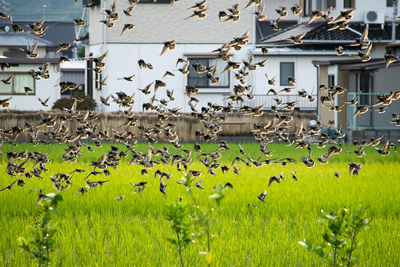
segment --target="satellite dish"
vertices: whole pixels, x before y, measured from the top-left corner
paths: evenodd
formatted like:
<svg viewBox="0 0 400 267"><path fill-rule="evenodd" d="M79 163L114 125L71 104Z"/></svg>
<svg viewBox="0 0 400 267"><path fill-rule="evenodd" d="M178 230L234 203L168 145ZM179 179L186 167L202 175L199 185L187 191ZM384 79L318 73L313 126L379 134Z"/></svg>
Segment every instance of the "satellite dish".
<svg viewBox="0 0 400 267"><path fill-rule="evenodd" d="M5 26L4 30L6 31L4 32L9 32L10 28L8 25L6 26Z"/></svg>

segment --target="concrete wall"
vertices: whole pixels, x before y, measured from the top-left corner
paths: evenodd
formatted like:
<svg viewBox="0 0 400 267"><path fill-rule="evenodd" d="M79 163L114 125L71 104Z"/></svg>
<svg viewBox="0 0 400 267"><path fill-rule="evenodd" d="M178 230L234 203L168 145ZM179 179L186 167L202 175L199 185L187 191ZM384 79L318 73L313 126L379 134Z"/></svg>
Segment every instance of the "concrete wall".
<svg viewBox="0 0 400 267"><path fill-rule="evenodd" d="M49 69L50 75L50 79L41 79L35 81L35 88L36 90L35 95L0 95L0 99L4 99L10 97L14 97L10 102L10 107L7 109L14 110L50 110L54 102L60 98L60 88L58 85L60 78L60 73L58 65L52 64ZM19 64L19 66L13 66L5 71L5 73L9 73L10 75L14 72L29 72L31 69L38 70L38 67L42 64ZM45 107L39 102L38 97L44 100L50 97L48 103L49 107Z"/></svg>
<svg viewBox="0 0 400 267"><path fill-rule="evenodd" d="M220 123L223 129L218 136L250 136L250 130L254 128L253 123L265 123L269 120L274 120L274 114L270 113L264 115L260 117L247 116L239 113L235 113L227 116L225 122ZM26 121L34 125L40 121L41 116L50 114L65 115L62 111L40 112L16 112L0 111L0 129L9 129L15 126L22 128ZM196 141L195 130L204 130L202 123L183 113L180 117L169 117L168 122L176 125L176 130L180 141ZM103 113L95 114L99 122L97 130L103 131L107 129L111 134L113 129L119 132L125 132L127 128L120 126L126 122L126 116L121 112L116 112L112 113ZM290 125L291 131L295 131L300 122L303 121L303 126L308 126L310 120L316 120L316 114L308 113L310 114L300 114L296 115ZM153 126L158 123L156 114L152 113L139 113L135 115L138 119L138 124L142 124L146 127ZM79 123L75 121L67 121L67 126L74 132ZM131 127L128 129L134 133L139 134L137 127ZM48 131L50 128L43 128L44 131ZM138 140L142 137L138 136Z"/></svg>
<svg viewBox="0 0 400 267"><path fill-rule="evenodd" d="M88 24L89 40L89 44L99 44L103 42L104 34L104 30L106 27L103 23L99 22L104 19L103 10L103 2L106 0L103 0L101 5L100 6L96 6L89 8L87 13L88 15L88 21L87 26Z"/></svg>

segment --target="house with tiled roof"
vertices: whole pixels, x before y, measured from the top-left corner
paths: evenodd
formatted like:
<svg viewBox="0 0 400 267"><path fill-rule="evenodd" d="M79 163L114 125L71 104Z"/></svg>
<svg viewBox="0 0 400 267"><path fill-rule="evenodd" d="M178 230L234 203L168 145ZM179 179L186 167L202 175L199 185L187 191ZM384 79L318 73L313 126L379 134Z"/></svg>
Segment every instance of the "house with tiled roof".
<svg viewBox="0 0 400 267"><path fill-rule="evenodd" d="M89 40L86 52L88 56L97 57L108 51L104 69L101 73L88 72L88 80L92 80L93 96L97 99L122 91L131 94L136 92L134 111L142 111L142 104L148 101L153 96L144 94L138 91L158 78L166 82L168 90L174 90L175 101L168 103L168 108L181 107L183 113L192 111L187 104L190 97L185 93L185 86L195 86L199 89L197 109L210 103L225 105L230 101L226 99L233 94L233 88L238 82L235 78L236 71L231 70L221 73L225 66L223 60L215 60L216 55L212 51L247 31L251 32L249 42L238 51L232 50L232 61L239 62L248 59L251 54L255 57L254 62L267 59L265 66L258 68L247 77L247 84L251 85L254 100L245 100L245 105L256 106L264 104L264 109L268 110L277 105L271 94L266 95L270 88L267 77L275 80L274 90L279 91L289 87L294 89L289 93L281 93L280 97L284 103L299 100L298 107L305 112L314 112L318 111L319 87L319 67L312 62L323 59L332 60L338 58L335 47L344 45L344 55L340 58L355 58L358 52L357 48L345 46L360 37L366 24L364 19L369 16L371 37L375 38L371 57L383 57L391 26L387 22L392 16L392 8L389 1L357 0L290 0L286 1L264 0L266 18L260 21L253 15L257 8L244 9L249 0L228 0L208 1L207 17L201 20L196 18L184 19L194 12L187 9L199 1L191 0L174 2L169 0L162 1L142 0L136 5L130 17L121 12L129 7L128 1L117 2L117 10L120 15L114 26L110 27L103 23L98 23L106 17L102 10L110 8L112 0L89 0L84 2L88 10L88 24ZM333 7L331 15L337 17L341 11L356 8L351 25L347 29L327 31L329 26L321 18L312 23L307 24L313 11L318 10L328 11L329 6ZM177 58L189 59L192 64L200 63L206 66L218 65L220 81L215 85L210 83L204 75L197 76L193 70L186 76L179 73L176 63ZM240 20L235 23L218 19L218 12L232 7L235 3L240 5ZM301 45L295 45L282 39L308 31ZM164 41L176 40L176 48L159 57ZM275 11L282 6L286 7L287 15L278 22L278 32L272 25L280 15ZM115 111L118 107L114 102L107 106L99 103L98 108L104 111ZM154 68L150 70L140 68L136 62L140 59L152 64ZM289 8L297 4L303 10L296 17ZM122 27L129 23L135 25L133 29L121 34ZM167 99L166 90L159 90L157 97ZM162 78L166 70L171 71L176 76ZM299 92L305 92L310 98L299 98ZM122 78L132 75L136 76L129 82ZM289 77L295 78L295 84L287 82ZM263 47L269 50L266 56L262 51ZM99 83L103 78L107 78L107 83ZM375 32L375 26L380 29ZM369 13L376 10L376 14Z"/></svg>
<svg viewBox="0 0 400 267"><path fill-rule="evenodd" d="M43 36L33 34L27 25L33 23L30 21L12 21L8 19L0 19L0 62L1 66L0 77L0 100L11 97L14 99L10 103L9 109L16 110L46 110L51 109L52 105L56 101L62 96L59 82L75 82L79 84L78 88L84 90L85 81L84 78L86 66L84 61L77 63L72 62L65 64L60 64L60 56L71 58L73 57L71 49L56 54L56 50L61 43L70 43L74 47L75 33L75 27L73 22L44 22L43 26L46 30ZM30 57L20 49L29 50L37 43L36 56ZM12 25L19 25L23 32L15 32ZM44 101L49 98L46 105L41 104L38 98Z"/></svg>
<svg viewBox="0 0 400 267"><path fill-rule="evenodd" d="M307 11L310 15L318 7L328 7L328 3L334 5L331 15L337 18L339 10L348 10L356 8L350 23L344 29L332 29L332 25L322 18L308 24L309 16L302 17L301 20L282 23L281 31L274 31L271 26L272 21L265 21L257 22L257 44L254 53L257 59L269 58L265 71L269 76L276 77L277 89L281 90L288 86L286 82L288 75L296 78L296 88L293 92L305 90L309 94L313 94L319 99L328 93L319 90L320 84L331 86L341 86L349 90L349 94L345 93L335 98L333 105L340 105L349 98L365 93L366 95L360 96L360 105L369 105L375 103L377 96L397 90L395 85L400 83L398 63L393 64L385 71L386 63L384 56L390 54L398 57L400 52L396 40L400 40L400 27L398 27L398 21L393 19L399 14L395 6L393 9L393 1L305 1L312 5ZM335 127L349 134L349 139L361 134L352 130L362 130L361 135L368 130L375 135L381 131L392 131L397 128L392 124L388 124L392 111L400 110L399 105L387 108L387 113L371 112L366 115L361 115L354 121L352 117L357 107L353 106L349 109L345 108L338 112L332 112L330 106L323 105L318 101L317 109L319 120L327 127L328 123L333 121ZM358 55L360 47L352 46L362 35L366 28L368 28L368 40L373 44L370 54L371 60L363 63ZM267 77L262 73L256 72L256 84L267 84ZM303 34L306 33L301 40L301 44L294 44L289 38ZM339 57L336 48L343 46L343 54ZM268 49L268 56L263 55L260 49Z"/></svg>

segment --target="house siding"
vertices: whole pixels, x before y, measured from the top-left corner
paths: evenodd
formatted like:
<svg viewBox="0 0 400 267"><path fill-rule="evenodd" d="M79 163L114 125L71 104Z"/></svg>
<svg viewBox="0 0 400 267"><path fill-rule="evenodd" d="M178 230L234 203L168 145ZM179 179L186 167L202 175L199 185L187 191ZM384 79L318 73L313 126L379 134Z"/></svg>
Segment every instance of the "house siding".
<svg viewBox="0 0 400 267"><path fill-rule="evenodd" d="M194 13L187 9L199 1L193 0L188 0L170 4L138 4L132 13L132 17L127 17L122 11L128 7L128 1L121 1L117 2L117 9L120 15L120 19L115 24L114 28L107 28L107 43L158 43L169 40L174 40L178 43L224 43L229 41L234 37L240 36L247 31L252 29L252 8L245 10L242 8L247 4L248 0L227 0L209 1L207 5L209 9L206 18L200 20L195 18L185 20L183 19ZM98 44L102 42L104 25L98 22L103 19L102 8L98 7L89 8L89 31L91 36L89 42L91 44ZM236 3L240 3L240 20L234 24L232 21L226 22L220 22L218 18L218 12L230 8ZM121 36L121 30L126 23L134 24L135 28L126 32ZM111 5L112 1L107 0L106 5L107 9Z"/></svg>
<svg viewBox="0 0 400 267"><path fill-rule="evenodd" d="M54 102L60 98L60 88L58 85L60 78L60 71L58 65L52 64L49 69L50 79L45 79L41 78L40 80L36 80L35 85L35 95L6 95L4 94L0 95L0 99L4 99L10 97L12 97L9 108L7 109L14 110L50 110ZM14 66L11 68L4 71L4 73L23 72L28 72L32 69L37 70L41 64L19 64L18 66ZM49 96L48 107L45 107L39 102L38 98L41 98L43 100L47 99Z"/></svg>
<svg viewBox="0 0 400 267"><path fill-rule="evenodd" d="M175 101L168 104L168 108L179 107L183 108L181 112L191 112L187 103L189 99L185 91L185 87L187 84L187 76L179 72L176 66L177 58L187 58L185 55L193 53L207 53L219 47L219 44L200 44L196 45L188 44L177 44L175 49L166 53L165 55L159 56L163 46L162 44L107 44L108 56L105 60L106 66L102 73L103 77L108 77L107 84L100 90L93 89L93 96L98 102L98 109L104 111L115 111L119 109L115 103L111 103L111 107L107 107L99 101L100 96L106 97L119 91L122 91L130 95L135 92L135 102L133 110L134 112L142 111L142 104L149 101L153 94L153 86L151 95L145 95L137 89L143 88L150 83L156 80L162 80L167 83L167 87L159 89L157 93L157 99L168 99L166 95L166 89L170 90L174 90ZM233 75L231 71L230 80L231 88L222 89L208 88L201 88L199 93L194 96L201 101L195 106L199 111L202 106L207 106L207 102L223 105L227 104L226 97L232 94L232 89L234 81ZM235 51L232 57L232 61L240 61L248 56L249 46L245 46L239 51ZM140 58L153 65L154 70L144 69L140 69L137 62ZM89 46L89 52L93 52L94 56L102 54L102 45ZM176 77L167 77L162 79L164 72L168 70L174 73ZM132 82L125 81L121 78L129 75L136 74Z"/></svg>

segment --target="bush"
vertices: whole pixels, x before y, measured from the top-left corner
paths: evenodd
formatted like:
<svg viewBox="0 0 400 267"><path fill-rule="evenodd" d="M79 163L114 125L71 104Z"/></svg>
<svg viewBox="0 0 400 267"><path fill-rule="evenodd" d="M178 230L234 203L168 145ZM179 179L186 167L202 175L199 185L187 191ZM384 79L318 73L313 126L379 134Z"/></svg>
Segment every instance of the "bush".
<svg viewBox="0 0 400 267"><path fill-rule="evenodd" d="M84 95L84 93L77 93L73 95L72 94L71 98L61 98L56 101L52 107L52 109L64 109L62 108L70 109L74 103L75 99L78 99L77 108L77 110L87 110L94 111L97 105L94 99Z"/></svg>

